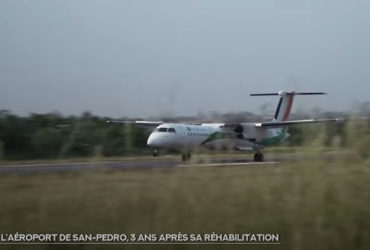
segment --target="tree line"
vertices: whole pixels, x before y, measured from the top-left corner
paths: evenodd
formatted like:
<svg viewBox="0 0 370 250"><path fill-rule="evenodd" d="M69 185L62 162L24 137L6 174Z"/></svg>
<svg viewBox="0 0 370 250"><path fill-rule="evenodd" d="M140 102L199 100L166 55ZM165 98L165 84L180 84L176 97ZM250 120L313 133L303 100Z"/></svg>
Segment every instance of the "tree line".
<svg viewBox="0 0 370 250"><path fill-rule="evenodd" d="M108 125L105 121L109 118L95 116L87 112L78 117L74 116L70 116L66 117L59 114L32 114L27 117L22 117L12 114L7 111L0 111L0 153L2 159L22 159L45 158L84 157L95 155L104 156L113 156L135 154L142 154L146 149L146 131L132 126Z"/></svg>

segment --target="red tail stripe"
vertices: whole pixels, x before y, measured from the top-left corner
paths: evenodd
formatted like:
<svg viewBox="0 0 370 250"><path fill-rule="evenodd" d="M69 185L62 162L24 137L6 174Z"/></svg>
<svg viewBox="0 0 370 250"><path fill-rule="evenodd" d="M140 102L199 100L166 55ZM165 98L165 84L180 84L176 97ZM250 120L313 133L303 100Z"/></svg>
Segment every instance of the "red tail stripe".
<svg viewBox="0 0 370 250"><path fill-rule="evenodd" d="M288 103L283 117L282 121L285 121L288 117L290 113L292 106L294 95L291 95L287 98L289 98L288 101Z"/></svg>

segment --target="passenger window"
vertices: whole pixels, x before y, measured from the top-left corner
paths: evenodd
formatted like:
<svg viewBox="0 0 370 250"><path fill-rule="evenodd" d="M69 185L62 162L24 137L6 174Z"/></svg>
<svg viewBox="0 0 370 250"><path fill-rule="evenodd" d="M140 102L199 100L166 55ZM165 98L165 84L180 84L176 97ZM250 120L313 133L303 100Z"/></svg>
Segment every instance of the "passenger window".
<svg viewBox="0 0 370 250"><path fill-rule="evenodd" d="M168 132L176 133L175 129L174 128L170 128L169 127Z"/></svg>

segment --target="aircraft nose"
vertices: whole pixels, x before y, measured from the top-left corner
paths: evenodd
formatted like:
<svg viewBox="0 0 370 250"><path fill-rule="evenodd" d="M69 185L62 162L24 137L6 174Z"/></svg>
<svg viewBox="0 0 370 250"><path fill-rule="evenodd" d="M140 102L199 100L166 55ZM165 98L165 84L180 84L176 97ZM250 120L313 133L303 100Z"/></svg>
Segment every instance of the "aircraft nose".
<svg viewBox="0 0 370 250"><path fill-rule="evenodd" d="M155 134L151 134L148 139L147 142L147 146L152 147L158 147L159 145L158 135L157 137Z"/></svg>

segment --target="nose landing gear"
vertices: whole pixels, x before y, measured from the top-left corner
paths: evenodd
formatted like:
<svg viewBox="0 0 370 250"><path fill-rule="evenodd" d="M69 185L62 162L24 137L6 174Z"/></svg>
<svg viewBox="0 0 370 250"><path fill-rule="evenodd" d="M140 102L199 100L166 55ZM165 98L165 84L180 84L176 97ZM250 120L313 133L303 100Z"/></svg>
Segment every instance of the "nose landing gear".
<svg viewBox="0 0 370 250"><path fill-rule="evenodd" d="M153 155L155 157L157 157L159 154L158 148L154 148Z"/></svg>

